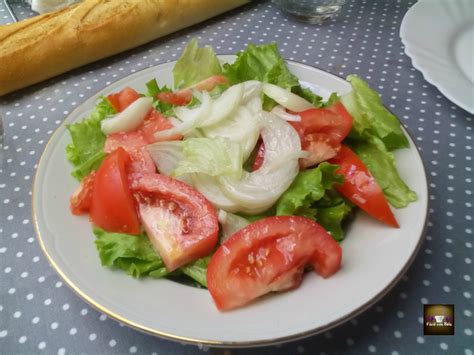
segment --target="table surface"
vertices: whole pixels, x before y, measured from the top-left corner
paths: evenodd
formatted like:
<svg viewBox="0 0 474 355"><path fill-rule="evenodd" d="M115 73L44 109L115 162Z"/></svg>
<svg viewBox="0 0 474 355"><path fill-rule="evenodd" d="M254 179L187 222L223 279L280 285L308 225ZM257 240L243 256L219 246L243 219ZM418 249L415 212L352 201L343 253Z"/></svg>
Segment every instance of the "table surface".
<svg viewBox="0 0 474 355"><path fill-rule="evenodd" d="M4 121L4 139L0 160L0 353L99 353L184 354L225 351L181 344L147 335L122 325L90 307L65 285L49 265L38 244L31 219L31 188L36 165L51 134L62 122L66 115L87 98L107 85L140 69L176 59L189 39L197 37L201 44L210 44L220 53L233 53L251 43L277 42L285 58L302 62L344 77L352 73L360 75L380 92L385 103L400 119L420 149L428 174L430 204L426 239L414 263L398 285L380 301L366 312L343 325L322 334L292 343L255 349L227 350L226 354L328 354L337 353L430 354L473 354L473 260L472 116L443 97L437 89L425 81L406 55L399 37L399 30L404 14L415 1L375 1L349 0L337 19L322 26L309 26L287 19L268 1L257 2L123 54L93 64L0 99L0 113ZM454 304L456 334L452 336L422 336L423 307L425 303ZM20 18L32 16L26 7L15 5L15 11ZM0 4L0 24L10 22L7 11Z"/></svg>

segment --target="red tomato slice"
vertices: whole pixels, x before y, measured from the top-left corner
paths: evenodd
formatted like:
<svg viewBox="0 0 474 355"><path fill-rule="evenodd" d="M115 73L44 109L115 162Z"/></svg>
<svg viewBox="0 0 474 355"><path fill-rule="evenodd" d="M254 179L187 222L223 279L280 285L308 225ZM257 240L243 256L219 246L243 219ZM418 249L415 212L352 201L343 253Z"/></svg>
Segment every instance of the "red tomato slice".
<svg viewBox="0 0 474 355"><path fill-rule="evenodd" d="M289 122L298 133L300 137L302 145L302 149L310 152L311 156L300 161L302 167L310 167L335 156L339 149L339 145L342 141L350 132L352 125L352 118L344 107L341 102L337 102L328 108L319 108L309 109L302 112L298 113L301 117L301 121L297 122Z"/></svg>
<svg viewBox="0 0 474 355"><path fill-rule="evenodd" d="M107 136L104 150L106 153L110 153L121 147L129 154L131 161L127 166L127 173L137 172L148 173L152 173L156 172L156 167L149 153L146 148L148 142L141 130L127 133L123 132L114 133Z"/></svg>
<svg viewBox="0 0 474 355"><path fill-rule="evenodd" d="M323 133L311 133L305 135L302 144L302 149L307 151L311 153L309 157L307 158L300 159L300 167L306 168L327 160L335 156L339 150L341 145L336 141L330 135Z"/></svg>
<svg viewBox="0 0 474 355"><path fill-rule="evenodd" d="M265 147L264 143L262 139L259 139L258 143L257 144L258 148L257 149L257 154L256 154L254 162L252 166L252 171L256 171L257 170L263 165L265 152Z"/></svg>
<svg viewBox="0 0 474 355"><path fill-rule="evenodd" d="M90 218L94 224L110 232L116 232L132 234L140 234L140 225L138 215L136 209L136 204L128 185L126 166L130 161L130 157L124 149L120 147L107 156L97 171L94 181L93 188L92 202L90 210Z"/></svg>
<svg viewBox="0 0 474 355"><path fill-rule="evenodd" d="M340 142L348 135L352 127L352 118L340 101L339 101L327 108L315 108L306 110L297 114L301 116L301 121L297 122L290 122L293 126L300 134L321 133L325 133L333 137L335 141Z"/></svg>
<svg viewBox="0 0 474 355"><path fill-rule="evenodd" d="M171 271L199 258L209 255L216 246L218 233L218 223L216 211L209 201L198 191L180 181L161 174L147 174L140 176L133 176L131 186L138 204L140 219L154 248L162 258L168 270Z"/></svg>
<svg viewBox="0 0 474 355"><path fill-rule="evenodd" d="M371 216L388 225L399 228L399 226L381 189L362 161L349 147L342 145L338 153L330 162L341 166L336 172L344 175L346 181L341 185L336 187L340 193Z"/></svg>
<svg viewBox="0 0 474 355"><path fill-rule="evenodd" d="M167 130L168 129L173 128L173 125L169 119L164 116L159 112L155 110L152 110L143 123L138 129L138 130L142 132L144 136L148 143L153 143L160 140L155 138L154 134L159 131ZM181 135L176 135L171 137L167 137L166 140L179 140L183 138Z"/></svg>
<svg viewBox="0 0 474 355"><path fill-rule="evenodd" d="M218 84L226 85L230 84L227 78L221 75L214 75L198 83L191 87L180 90L176 92L166 92L160 93L156 96L160 101L179 106L183 106L188 104L192 99L192 88L201 91L212 91Z"/></svg>
<svg viewBox="0 0 474 355"><path fill-rule="evenodd" d="M353 120L352 116L351 116L342 103L339 101L328 107L328 110L332 111L340 117L340 120L337 126L337 129L332 129L332 134L340 143L349 134L352 128Z"/></svg>
<svg viewBox="0 0 474 355"><path fill-rule="evenodd" d="M228 80L225 76L221 75L214 75L194 85L193 88L194 88L200 91L211 91L218 85L229 85L229 81Z"/></svg>
<svg viewBox="0 0 474 355"><path fill-rule="evenodd" d="M94 180L95 176L95 171L93 171L82 180L80 185L70 198L70 209L72 214L77 215L82 215L88 213L92 202L92 197Z"/></svg>
<svg viewBox="0 0 474 355"><path fill-rule="evenodd" d="M312 265L316 272L327 278L339 270L342 257L342 249L334 239L317 223L307 218L298 216L277 216L263 219L249 225L234 234L221 245L212 257L207 269L207 286L219 310L227 310L241 306L269 292L287 290L298 287L301 282L305 265Z"/></svg>
<svg viewBox="0 0 474 355"><path fill-rule="evenodd" d="M159 100L166 103L178 106L184 106L191 102L192 98L192 91L190 90L180 90L182 91L174 92L166 92L158 93L157 96L158 100Z"/></svg>
<svg viewBox="0 0 474 355"><path fill-rule="evenodd" d="M118 93L112 94L107 96L107 98L117 112L120 112L124 110L132 103L140 97L140 95L133 89L129 87L127 87Z"/></svg>

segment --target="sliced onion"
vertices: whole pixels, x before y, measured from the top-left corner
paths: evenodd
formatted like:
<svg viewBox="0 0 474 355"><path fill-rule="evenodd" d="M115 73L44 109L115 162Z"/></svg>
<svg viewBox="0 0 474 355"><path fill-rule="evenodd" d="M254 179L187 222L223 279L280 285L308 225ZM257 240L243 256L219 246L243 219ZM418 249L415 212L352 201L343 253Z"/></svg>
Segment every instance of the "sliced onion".
<svg viewBox="0 0 474 355"><path fill-rule="evenodd" d="M244 88L244 93L242 101L245 104L252 99L256 97L260 97L261 92L262 88L262 82L255 80L251 80L247 81L242 83L242 84Z"/></svg>
<svg viewBox="0 0 474 355"><path fill-rule="evenodd" d="M147 145L147 149L155 164L159 172L160 173L165 175L170 176L176 168L179 162L179 161L183 159L182 145L181 141L166 141L162 142L158 142L153 144Z"/></svg>
<svg viewBox="0 0 474 355"><path fill-rule="evenodd" d="M285 121L300 122L301 120L301 116L299 115L291 114L286 111L282 106L278 105L271 110L271 112L282 119L287 120Z"/></svg>
<svg viewBox="0 0 474 355"><path fill-rule="evenodd" d="M151 97L143 97L138 99L128 106L125 110L110 118L104 119L101 123L101 129L104 134L108 135L113 133L122 132L129 132L135 130L143 121L149 112L152 108L152 104L153 100Z"/></svg>
<svg viewBox="0 0 474 355"><path fill-rule="evenodd" d="M236 212L239 208L238 204L226 197L221 188L216 178L207 175L195 173L196 174L191 174L192 182L193 186L199 191L216 207L224 210L230 212Z"/></svg>
<svg viewBox="0 0 474 355"><path fill-rule="evenodd" d="M245 106L246 107L250 110L252 114L257 115L259 115L262 111L262 100L260 96L256 96L248 101Z"/></svg>
<svg viewBox="0 0 474 355"><path fill-rule="evenodd" d="M310 152L303 150L299 150L301 151L295 151L281 157L275 161L270 164L269 164L264 167L263 166L259 169L263 169L263 172L268 173L270 173L281 168L281 167L286 166L287 162L290 160L297 159L301 159L308 158L311 154Z"/></svg>
<svg viewBox="0 0 474 355"><path fill-rule="evenodd" d="M295 112L301 112L314 107L310 102L287 90L275 85L267 83L264 83L262 88L265 95L266 95L274 100L279 104L288 109Z"/></svg>
<svg viewBox="0 0 474 355"><path fill-rule="evenodd" d="M185 135L191 132L195 128L209 115L211 108L211 99L209 93L205 92L199 93L195 91L195 96L199 96L201 103L198 107L191 108L183 107L177 107L173 110L179 121L181 123L177 123L173 128L166 130L156 132L154 136L158 139L161 139L173 136L177 134Z"/></svg>
<svg viewBox="0 0 474 355"><path fill-rule="evenodd" d="M238 180L227 176L219 177L219 181L223 188L224 192L228 198L239 204L239 211L246 213L260 213L270 208L290 185L299 171L298 158L301 151L301 146L299 136L292 126L287 122L268 113L264 113L266 122L262 130L262 138L265 145L265 154L263 164L261 168L251 173L245 173L242 179ZM272 166L275 162L279 162L278 167L272 169ZM286 156L286 160L282 163L281 159Z"/></svg>
<svg viewBox="0 0 474 355"><path fill-rule="evenodd" d="M182 141L164 141L148 145L146 147L157 168L159 173L169 176L173 176L173 172L177 167L179 163L183 158L182 145ZM189 174L183 174L176 178L187 183L191 185L192 181Z"/></svg>
<svg viewBox="0 0 474 355"><path fill-rule="evenodd" d="M198 98L201 103L198 107L189 108L184 106L175 107L174 112L177 118L184 122L190 121L194 121L199 124L203 119L205 119L210 112L211 108L212 101L210 96L208 92L193 91L194 95Z"/></svg>
<svg viewBox="0 0 474 355"><path fill-rule="evenodd" d="M173 126L174 127L182 123L180 120L175 117L168 117L168 120Z"/></svg>
<svg viewBox="0 0 474 355"><path fill-rule="evenodd" d="M240 106L234 115L229 117L225 120L216 125L211 126L203 129L203 134L207 137L214 138L218 137L227 138L232 141L238 143L242 146L242 150L244 161L249 157L255 146L260 132L260 124L259 126L260 115L253 113L245 106Z"/></svg>
<svg viewBox="0 0 474 355"><path fill-rule="evenodd" d="M201 127L207 127L218 123L236 111L240 104L243 96L244 90L243 85L240 84L229 87L220 97L213 101L209 116L204 119L200 126Z"/></svg>
<svg viewBox="0 0 474 355"><path fill-rule="evenodd" d="M249 222L244 218L240 216L227 212L223 210L219 210L218 215L218 220L221 225L222 229L222 234L221 243L228 239L232 235L249 224Z"/></svg>

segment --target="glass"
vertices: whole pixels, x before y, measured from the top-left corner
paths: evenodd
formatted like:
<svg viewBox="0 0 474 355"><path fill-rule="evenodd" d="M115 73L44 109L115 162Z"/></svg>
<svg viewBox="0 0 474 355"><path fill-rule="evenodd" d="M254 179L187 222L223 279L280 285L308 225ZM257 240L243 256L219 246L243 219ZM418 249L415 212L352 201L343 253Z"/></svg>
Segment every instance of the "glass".
<svg viewBox="0 0 474 355"><path fill-rule="evenodd" d="M320 24L338 14L345 2L345 0L273 0L273 2L285 13L299 20L313 24Z"/></svg>

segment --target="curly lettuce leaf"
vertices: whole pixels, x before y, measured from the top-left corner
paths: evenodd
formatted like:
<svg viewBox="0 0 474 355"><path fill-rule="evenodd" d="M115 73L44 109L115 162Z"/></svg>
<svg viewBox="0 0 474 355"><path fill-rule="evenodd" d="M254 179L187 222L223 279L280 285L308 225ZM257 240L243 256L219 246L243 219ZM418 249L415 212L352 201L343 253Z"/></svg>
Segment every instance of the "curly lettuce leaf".
<svg viewBox="0 0 474 355"><path fill-rule="evenodd" d="M115 113L114 108L105 97L102 97L95 109L87 118L80 122L72 124L67 126L72 142L66 148L66 155L69 162L73 165L74 169L71 175L80 180L99 166L105 156L103 149L105 144L106 137L102 132L100 122L107 117Z"/></svg>
<svg viewBox="0 0 474 355"><path fill-rule="evenodd" d="M300 172L295 179L292 184L279 199L276 205L276 215L293 215L310 207L316 201L320 200L325 195L326 191L332 188L335 183L339 184L343 183L343 176L335 173L339 166L323 162L318 167Z"/></svg>
<svg viewBox="0 0 474 355"><path fill-rule="evenodd" d="M102 150L100 150L84 162L76 167L71 174L73 174L71 175L79 180L81 180L91 172L99 168L99 167L106 156L107 154Z"/></svg>
<svg viewBox="0 0 474 355"><path fill-rule="evenodd" d="M393 154L387 150L383 142L379 139L371 136L371 140L365 141L350 140L349 145L361 159L374 177L383 191L387 199L391 205L397 208L402 208L407 206L408 204L417 200L417 194L409 188L401 178L398 172L395 159Z"/></svg>
<svg viewBox="0 0 474 355"><path fill-rule="evenodd" d="M309 88L304 88L300 86L293 89L293 92L301 97L302 97L311 103L317 108L321 108L328 107L341 99L337 93L333 92L325 102L322 97L316 94Z"/></svg>
<svg viewBox="0 0 474 355"><path fill-rule="evenodd" d="M94 233L96 237L95 243L97 248L102 265L108 267L117 268L123 270L129 275L136 278L148 276L155 278L161 278L170 276L178 276L184 274L190 277L202 286L206 287L206 278L207 266L210 260L210 256L195 261L176 270L171 273L167 270L163 261L159 255L153 248L151 243L146 235L142 234L137 236L121 233L115 233L107 232L99 228L94 228Z"/></svg>
<svg viewBox="0 0 474 355"><path fill-rule="evenodd" d="M194 38L188 43L173 69L174 87L177 89L189 87L213 75L218 75L222 73L221 65L212 47L208 46L201 48L199 48L197 39Z"/></svg>
<svg viewBox="0 0 474 355"><path fill-rule="evenodd" d="M276 215L300 215L314 220L321 224L333 237L337 241L343 240L344 236L342 225L343 221L348 215L352 209L352 205L340 196L333 188L335 184L341 184L343 181L343 176L336 173L338 166L324 162L315 168L300 172L290 187L280 198L276 205Z"/></svg>
<svg viewBox="0 0 474 355"><path fill-rule="evenodd" d="M384 106L378 93L369 87L367 83L356 75L350 75L346 78L351 84L353 89L349 94L345 95L341 98L342 102L353 118L353 127L349 137L356 139L366 141L373 136L381 140L385 146L389 151L396 149L409 147L408 140L401 128L399 120Z"/></svg>
<svg viewBox="0 0 474 355"><path fill-rule="evenodd" d="M189 173L203 173L212 176L229 175L240 178L242 172L243 156L241 145L226 138L189 138L181 142L183 149L183 159L178 162L178 165L173 174L177 176Z"/></svg>
<svg viewBox="0 0 474 355"><path fill-rule="evenodd" d="M166 116L173 116L173 109L175 105L161 101L157 97L158 94L164 92L171 92L171 89L166 86L166 85L160 88L155 78L146 83L147 91L147 96L152 97L153 99L153 107L160 112Z"/></svg>
<svg viewBox="0 0 474 355"><path fill-rule="evenodd" d="M271 83L282 87L286 89L290 90L294 87L299 86L298 78L289 71L284 60L279 53L276 43L269 43L271 44L259 45L249 44L245 50L237 53L237 58L233 64L224 64L224 74L229 78L231 85L250 80L256 80Z"/></svg>
<svg viewBox="0 0 474 355"><path fill-rule="evenodd" d="M195 261L194 262L184 266L180 269L184 274L188 276L194 280L199 284L207 288L207 281L206 276L207 272L207 268L211 258L209 255L208 257L202 258Z"/></svg>
<svg viewBox="0 0 474 355"><path fill-rule="evenodd" d="M274 41L273 43L259 45L249 44L245 50L238 53L236 61L232 64L224 64L224 73L228 78L232 85L249 80L256 80L273 84L293 92L309 101L316 107L322 107L328 105L322 98L314 93L308 88L303 88L300 84L298 78L293 74L289 70L285 60L280 54L277 45ZM263 106L265 110L269 111L276 105L275 101L265 96L263 97ZM334 99L337 95L333 94L328 102L332 103Z"/></svg>
<svg viewBox="0 0 474 355"><path fill-rule="evenodd" d="M94 228L94 233L96 236L95 244L98 251L102 266L115 267L123 270L129 275L137 278L148 275L152 277L159 278L166 276L168 272L161 258L154 250L147 236L143 234L137 236L120 233L111 233L99 228Z"/></svg>
<svg viewBox="0 0 474 355"><path fill-rule="evenodd" d="M311 208L314 212L313 219L323 226L333 237L337 241L339 242L343 240L345 235L343 226L351 212L354 205L345 199L335 190L332 189L327 191L323 198L313 204Z"/></svg>
<svg viewBox="0 0 474 355"><path fill-rule="evenodd" d="M351 84L353 89L351 93L345 95L340 99L353 118L353 127L346 142L363 161L382 189L389 203L396 208L401 208L416 200L418 196L403 182L398 173L394 156L390 151L401 148L405 148L409 146L408 140L403 131L399 121L383 104L378 93L370 88L366 82L354 75L349 75L347 79Z"/></svg>

